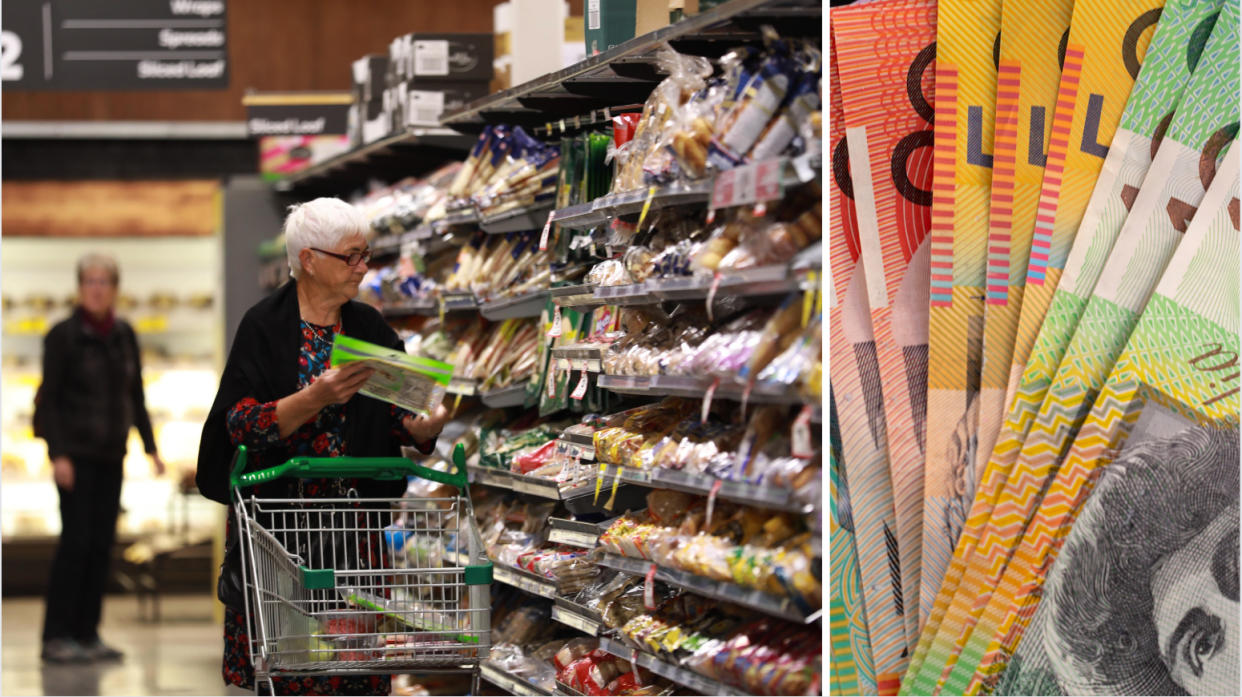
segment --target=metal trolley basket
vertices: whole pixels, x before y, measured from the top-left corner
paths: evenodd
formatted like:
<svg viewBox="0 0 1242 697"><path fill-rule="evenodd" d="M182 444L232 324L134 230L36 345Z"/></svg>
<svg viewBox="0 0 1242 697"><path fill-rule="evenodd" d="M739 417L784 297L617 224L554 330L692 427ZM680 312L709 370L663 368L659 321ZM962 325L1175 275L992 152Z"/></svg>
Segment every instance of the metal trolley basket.
<svg viewBox="0 0 1242 697"><path fill-rule="evenodd" d="M271 469L242 474L247 456L241 447L230 474L242 556L247 623L256 690L274 677L312 675L471 672L477 695L479 662L487 657L490 646L490 586L492 571L474 521L461 446L456 449L452 473L433 470L403 458L296 458ZM457 488L454 495L441 498L358 498L355 491L342 498L260 498L242 489L283 477L350 477L385 480L403 479L411 475Z"/></svg>

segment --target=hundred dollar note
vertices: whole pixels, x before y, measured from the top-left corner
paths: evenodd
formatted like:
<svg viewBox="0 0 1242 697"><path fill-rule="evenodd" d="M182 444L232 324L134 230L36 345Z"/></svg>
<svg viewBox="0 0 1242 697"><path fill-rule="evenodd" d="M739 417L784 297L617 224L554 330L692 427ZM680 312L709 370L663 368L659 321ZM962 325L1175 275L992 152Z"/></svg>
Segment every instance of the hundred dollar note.
<svg viewBox="0 0 1242 697"><path fill-rule="evenodd" d="M1172 123L1067 350L1005 486L996 502L959 590L969 589L961 607L966 631L960 636L962 644L990 599L1022 535L1038 507L1042 496L1133 328L1134 324L1214 175L1217 160L1237 132L1238 49L1237 6L1226 4L1187 91L1187 96ZM963 688L971 675L962 677L966 667L954 677Z"/></svg>
<svg viewBox="0 0 1242 697"><path fill-rule="evenodd" d="M830 493L830 625L832 676L831 689L834 695L876 695L876 688L864 605L861 595L861 583L854 537L853 513L848 484L840 472L841 442L834 398L830 390L829 396L830 414Z"/></svg>
<svg viewBox="0 0 1242 697"><path fill-rule="evenodd" d="M831 279L829 309L831 383L835 409L830 416L841 436L841 471L849 485L855 546L870 644L875 687L879 694L892 694L908 662L898 540L889 467L883 394L866 290L853 198L854 190L844 132L835 46L832 47L830 67L831 108L830 143L833 163L828 192L832 200L829 235Z"/></svg>
<svg viewBox="0 0 1242 697"><path fill-rule="evenodd" d="M994 58L999 35L1001 0L942 0L938 5L936 91L931 219L928 396L928 414L964 416L977 390L982 341L985 247L991 179L996 69ZM910 667L917 667L926 651L928 628L938 626L935 601L975 491L975 473L964 458L966 447L954 438L959 429L938 427L952 425L932 419L927 427L927 453L924 478L923 541L920 607L922 635Z"/></svg>
<svg viewBox="0 0 1242 697"><path fill-rule="evenodd" d="M888 450L899 536L907 644L910 649L917 643L922 523L927 367L929 243L927 239L931 199L936 3L929 0L893 0L834 11L833 21L860 240L888 428Z"/></svg>
<svg viewBox="0 0 1242 697"><path fill-rule="evenodd" d="M1069 453L1010 568L1023 573L1007 577L994 599L1005 599L1009 612L974 682L984 692L997 683L1001 694L1238 694L1238 506L1239 156L1231 151L1222 162L1219 171Z"/></svg>
<svg viewBox="0 0 1242 697"><path fill-rule="evenodd" d="M1075 0L1006 0L1003 10L998 68L993 178L990 205L986 299L976 447L973 463L977 474L983 471L1003 421L1004 396L1024 291L1036 211L1051 141L1066 137L1054 131L1053 112L1062 95L1058 89L1063 71L1076 78L1081 68L1081 56L1066 50Z"/></svg>

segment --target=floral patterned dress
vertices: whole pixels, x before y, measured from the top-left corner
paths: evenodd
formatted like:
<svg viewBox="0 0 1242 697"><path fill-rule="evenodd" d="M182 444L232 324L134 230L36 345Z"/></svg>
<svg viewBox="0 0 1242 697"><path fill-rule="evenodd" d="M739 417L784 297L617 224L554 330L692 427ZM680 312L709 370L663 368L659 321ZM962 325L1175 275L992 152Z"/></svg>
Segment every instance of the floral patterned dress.
<svg viewBox="0 0 1242 697"><path fill-rule="evenodd" d="M277 426L275 401L262 403L248 397L235 404L227 414L227 425L230 439L234 445L245 444L260 463L263 451L282 446L294 456L337 457L346 453L344 438L346 416L343 405L331 405L321 410L316 417L282 440ZM274 679L276 694L303 695L387 695L391 692L389 676L310 676ZM224 626L225 645L222 670L225 682L246 689L254 689L254 675L250 660L250 646L244 613L226 606ZM329 327L301 321L302 343L299 356L298 389L304 388L326 370L335 334L340 331L340 323ZM307 498L331 498L358 485L356 479L308 479L299 481L279 480L259 489L262 496L295 496ZM430 453L435 441L417 444L402 424L402 419L412 413L394 406L391 411L394 437L400 444L417 446L423 453ZM234 512L230 505L226 533L232 535ZM270 467L279 462L261 463Z"/></svg>

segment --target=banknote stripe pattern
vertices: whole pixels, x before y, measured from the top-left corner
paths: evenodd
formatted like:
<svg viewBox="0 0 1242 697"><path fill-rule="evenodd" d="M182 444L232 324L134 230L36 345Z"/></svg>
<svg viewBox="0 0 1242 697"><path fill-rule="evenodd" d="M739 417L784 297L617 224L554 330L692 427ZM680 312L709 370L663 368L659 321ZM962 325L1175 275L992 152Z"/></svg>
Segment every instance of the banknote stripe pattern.
<svg viewBox="0 0 1242 697"><path fill-rule="evenodd" d="M854 204L845 191L853 190L845 138L835 49L830 64L833 116L830 131L833 152L847 157L835 165L828 186L835 205L831 206L829 237L832 279L839 302L829 310L831 377L834 412L841 440L841 470L849 488L855 547L871 652L872 675L877 690L900 677L908 661L899 557L891 545L895 528L892 486L888 463L886 426L868 302Z"/></svg>
<svg viewBox="0 0 1242 697"><path fill-rule="evenodd" d="M995 147L988 250L987 283L987 303L1005 305L1008 301L1009 261L1012 241L1013 209L1018 138L1019 101L1021 81L1021 65L1015 61L1002 61L997 70L997 97L995 131Z"/></svg>
<svg viewBox="0 0 1242 697"><path fill-rule="evenodd" d="M936 73L936 103L935 107L933 197L931 217L931 283L930 302L932 307L952 307L953 294L953 237L955 180L953 174L955 158L958 100L958 70L941 62ZM924 563L928 564L924 547Z"/></svg>

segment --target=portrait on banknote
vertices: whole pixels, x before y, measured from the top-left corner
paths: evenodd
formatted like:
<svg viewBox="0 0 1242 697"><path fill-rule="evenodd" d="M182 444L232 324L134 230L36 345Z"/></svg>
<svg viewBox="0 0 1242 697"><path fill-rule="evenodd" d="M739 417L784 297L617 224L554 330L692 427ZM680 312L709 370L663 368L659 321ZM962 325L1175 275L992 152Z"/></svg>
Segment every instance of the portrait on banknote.
<svg viewBox="0 0 1242 697"><path fill-rule="evenodd" d="M1239 645L1238 545L1239 541L1238 427L1195 424L1149 400L1124 448L1104 471L1048 577L1039 611L997 691L1001 694L1238 695Z"/></svg>

